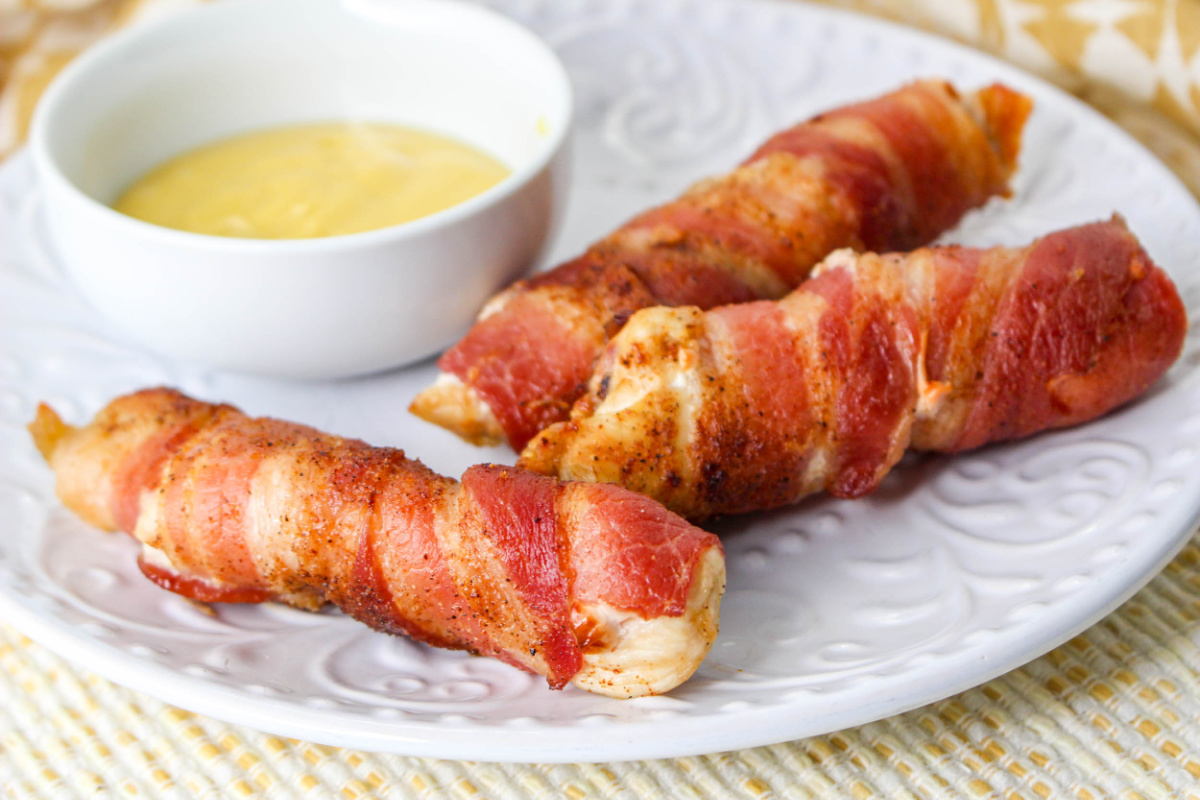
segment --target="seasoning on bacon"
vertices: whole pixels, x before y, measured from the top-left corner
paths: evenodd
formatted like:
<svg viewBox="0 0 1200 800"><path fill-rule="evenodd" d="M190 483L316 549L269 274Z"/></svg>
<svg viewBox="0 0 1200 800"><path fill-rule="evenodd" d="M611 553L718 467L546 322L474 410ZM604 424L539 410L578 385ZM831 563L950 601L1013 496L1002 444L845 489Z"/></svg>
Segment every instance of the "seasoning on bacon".
<svg viewBox="0 0 1200 800"><path fill-rule="evenodd" d="M586 395L574 407L570 421L553 425L529 442L519 464L558 477L620 484L650 496L690 519L787 505L818 490L853 498L872 491L907 449L952 453L1089 421L1137 397L1165 372L1181 352L1188 319L1172 280L1153 263L1119 216L1109 221L1058 231L1022 248L939 247L892 255L833 253L804 285L778 302L762 301L712 310L655 308L638 312L604 352Z"/></svg>
<svg viewBox="0 0 1200 800"><path fill-rule="evenodd" d="M538 430L566 418L571 405L581 394L604 343L639 309L654 305L711 307L782 296L805 280L813 266L835 249L908 250L928 243L993 196L1007 194L1031 100L999 84L962 97L946 81L920 81L877 99L837 109L777 134L732 173L699 183L675 201L641 214L574 260L509 288L489 302L469 334L440 358L441 375L410 406L414 413L476 443L508 442L519 451Z"/></svg>
<svg viewBox="0 0 1200 800"><path fill-rule="evenodd" d="M404 634L428 644L486 655L546 677L553 689L572 684L603 695L629 697L666 692L691 676L716 637L724 573L723 551L717 538L693 527L655 502L618 487L563 482L510 467L483 465L470 468L459 482L437 475L399 450L331 436L301 425L245 415L231 406L203 403L168 389L150 389L116 399L82 429L69 426L43 404L29 430L56 474L58 494L66 505L91 525L129 532L144 545L138 565L148 578L167 590L210 603L279 601L311 610L329 601L377 630Z"/></svg>

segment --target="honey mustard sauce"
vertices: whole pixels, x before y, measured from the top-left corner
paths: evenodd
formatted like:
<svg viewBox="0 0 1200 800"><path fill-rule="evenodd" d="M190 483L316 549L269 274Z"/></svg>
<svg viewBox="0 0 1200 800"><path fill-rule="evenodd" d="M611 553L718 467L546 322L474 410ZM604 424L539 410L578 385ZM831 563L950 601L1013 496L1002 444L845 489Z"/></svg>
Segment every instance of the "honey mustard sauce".
<svg viewBox="0 0 1200 800"><path fill-rule="evenodd" d="M135 182L114 204L116 211L167 228L219 236L267 239L317 238L363 232L407 222L452 207L488 189L509 175L509 168L490 155L454 139L418 129L376 123L321 123L257 131L212 143L169 160Z"/></svg>

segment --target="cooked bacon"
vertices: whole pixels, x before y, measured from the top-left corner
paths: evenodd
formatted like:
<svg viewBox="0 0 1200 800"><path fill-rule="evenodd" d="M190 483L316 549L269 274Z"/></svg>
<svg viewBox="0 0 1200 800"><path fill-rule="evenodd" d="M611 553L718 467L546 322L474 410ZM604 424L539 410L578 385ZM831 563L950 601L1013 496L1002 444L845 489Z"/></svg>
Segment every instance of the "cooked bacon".
<svg viewBox="0 0 1200 800"><path fill-rule="evenodd" d="M529 442L520 465L562 478L618 483L650 496L690 519L781 506L823 489L839 497L857 497L872 491L908 448L951 453L1092 420L1142 394L1179 357L1187 325L1185 309L1172 282L1149 258L1120 217L1061 231L1019 249L930 248L903 255L833 253L807 282L786 298L703 311L694 307L641 310L606 348L586 396L576 404L570 421L553 425Z"/></svg>
<svg viewBox="0 0 1200 800"><path fill-rule="evenodd" d="M485 465L469 468L460 483L436 474L397 450L331 436L301 425L266 418L252 419L231 406L202 403L169 389L151 389L116 399L83 428L71 428L44 404L29 429L56 474L58 495L84 520L103 529L123 529L144 544L139 567L156 584L194 599L213 602L280 601L311 610L328 601L373 627L443 647L470 650L545 676L554 689L570 682L597 693L625 697L668 691L691 675L714 641L725 566L720 542L646 498L616 487L561 482L510 467Z"/></svg>
<svg viewBox="0 0 1200 800"><path fill-rule="evenodd" d="M990 197L1008 194L1008 180L1015 168L1023 125L1032 105L1028 98L997 84L963 97L944 81L921 81L877 99L832 111L774 136L734 172L699 183L675 201L636 217L573 261L509 288L488 303L472 330L438 362L443 375L410 406L414 413L476 443L508 442L518 451L540 429L566 418L572 402L582 394L595 361L607 340L639 309L654 305L711 307L782 296L806 279L812 267L834 249L905 250L928 243Z"/></svg>

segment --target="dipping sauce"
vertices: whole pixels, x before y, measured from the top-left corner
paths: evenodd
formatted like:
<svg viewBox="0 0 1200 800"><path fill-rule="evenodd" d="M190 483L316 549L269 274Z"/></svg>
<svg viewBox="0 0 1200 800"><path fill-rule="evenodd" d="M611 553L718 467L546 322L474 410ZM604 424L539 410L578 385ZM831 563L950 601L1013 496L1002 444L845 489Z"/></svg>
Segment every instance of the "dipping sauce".
<svg viewBox="0 0 1200 800"><path fill-rule="evenodd" d="M141 178L118 199L113 208L125 214L164 227L217 236L271 239L317 238L355 233L401 224L448 208L487 190L510 174L509 169L495 158L469 145L431 132L386 124L323 123L258 131L216 142L172 159Z"/></svg>

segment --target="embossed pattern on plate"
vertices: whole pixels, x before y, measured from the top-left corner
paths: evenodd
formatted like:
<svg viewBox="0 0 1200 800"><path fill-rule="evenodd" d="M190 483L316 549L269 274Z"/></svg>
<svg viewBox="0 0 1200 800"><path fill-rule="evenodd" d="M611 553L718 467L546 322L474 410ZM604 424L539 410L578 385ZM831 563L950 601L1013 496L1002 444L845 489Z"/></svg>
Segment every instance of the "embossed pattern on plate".
<svg viewBox="0 0 1200 800"><path fill-rule="evenodd" d="M1033 658L1101 617L1144 583L1185 542L1200 508L1200 350L1193 330L1183 360L1147 398L1092 425L956 458L909 458L874 496L854 503L817 498L795 508L722 522L729 559L729 583L718 644L695 678L669 696L620 702L572 690L551 693L541 681L493 661L440 651L372 632L337 613L306 614L277 606L202 608L149 585L136 570L132 540L89 530L56 503L51 478L22 428L41 399L81 422L114 395L163 382L200 396L405 449L448 475L481 460L512 461L507 450L476 450L404 413L409 400L435 373L431 364L358 381L316 384L274 382L198 370L147 355L123 340L89 309L58 271L41 223L39 194L25 157L0 169L0 612L25 632L90 669L184 707L285 735L332 744L416 755L510 761L592 761L694 754L780 741L861 723L947 696ZM1165 168L1098 115L1033 78L966 49L886 24L795 3L626 0L490 0L547 38L564 57L579 93L575 183L569 216L549 263L569 255L635 211L671 196L698 177L725 170L775 129L825 108L884 91L913 76L944 75L967 87L1001 79L1032 93L1037 100L1013 200L990 204L945 238L970 244L1021 243L1055 228L1121 213L1179 284L1194 315L1200 307L1200 210Z"/></svg>

